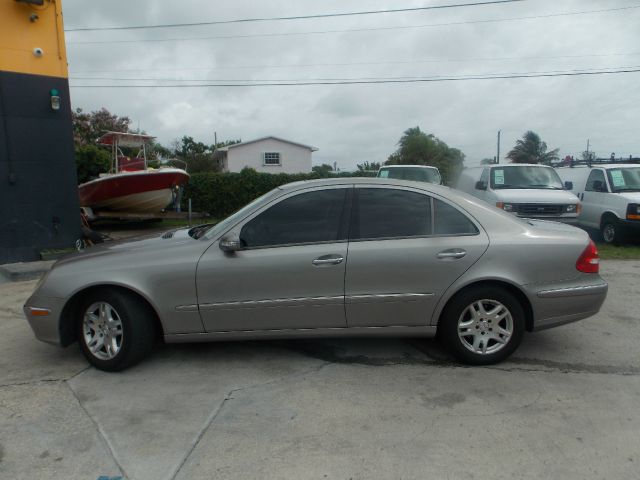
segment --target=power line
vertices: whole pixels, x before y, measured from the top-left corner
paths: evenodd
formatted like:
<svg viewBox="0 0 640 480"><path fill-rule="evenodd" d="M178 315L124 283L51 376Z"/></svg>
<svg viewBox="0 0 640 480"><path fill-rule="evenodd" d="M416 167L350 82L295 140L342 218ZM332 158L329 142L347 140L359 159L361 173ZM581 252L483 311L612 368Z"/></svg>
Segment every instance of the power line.
<svg viewBox="0 0 640 480"><path fill-rule="evenodd" d="M489 19L453 22L412 25L407 25L345 29L322 30L298 32L287 32L223 35L192 37L180 37L122 40L105 40L87 41L67 42L67 45L84 45L149 43L168 42L214 40L238 39L245 38L260 38L326 34L337 33L348 33L428 28L480 24L500 23L505 22L570 16L623 11L640 8L640 4L637 5L605 9L579 11L550 14Z"/></svg>
<svg viewBox="0 0 640 480"><path fill-rule="evenodd" d="M104 70L89 70L74 72L78 74L97 73L108 73L113 71L122 72L142 72L165 71L192 71L203 70L210 71L232 69L273 69L296 68L318 67L335 66L359 66L405 64L434 63L448 63L482 61L538 60L555 59L596 58L627 56L635 56L640 55L640 52L590 54L568 55L538 56L504 57L481 57L437 58L406 60L384 60L372 62L352 62L330 63L300 64L260 65L234 65L207 67L146 68L126 69L120 68Z"/></svg>
<svg viewBox="0 0 640 480"><path fill-rule="evenodd" d="M96 80L119 81L137 81L178 82L237 82L241 83L272 82L321 82L328 81L337 82L344 81L397 80L420 79L427 78L427 75L403 75L405 76L387 77L363 77L331 78L323 77L319 78L287 79L231 79L227 78L221 79L206 78L202 79L161 78L147 77L143 78L107 77L69 77L70 80ZM616 70L626 70L640 68L640 65L633 66L607 67L598 68L558 70L554 70L539 72L503 72L486 74L492 76L542 74L558 73L581 72L588 71L592 72ZM459 75L448 74L444 75L429 75L428 78L453 78L460 79L469 77L474 78L484 74L465 74Z"/></svg>
<svg viewBox="0 0 640 480"><path fill-rule="evenodd" d="M339 81L315 81L293 82L269 83L242 83L224 84L220 83L212 84L186 84L144 85L71 85L72 88L192 88L215 87L256 87L279 86L300 86L323 85L351 85L374 84L413 83L443 82L454 81L485 80L517 79L526 78L561 77L631 73L635 73L640 72L640 68L631 69L600 71L591 71L556 73L523 74L503 75L491 76L493 75L480 76L458 77L444 77L438 78L434 77L424 78L400 79L361 80Z"/></svg>
<svg viewBox="0 0 640 480"><path fill-rule="evenodd" d="M492 1L475 2L417 7L365 11L334 13L305 15L284 17L272 17L250 18L203 22L144 25L100 27L91 27L73 28L65 29L65 32L96 31L130 30L189 27L256 22L283 21L338 17L407 12L432 10L479 6L520 2L528 0L490 0Z"/></svg>

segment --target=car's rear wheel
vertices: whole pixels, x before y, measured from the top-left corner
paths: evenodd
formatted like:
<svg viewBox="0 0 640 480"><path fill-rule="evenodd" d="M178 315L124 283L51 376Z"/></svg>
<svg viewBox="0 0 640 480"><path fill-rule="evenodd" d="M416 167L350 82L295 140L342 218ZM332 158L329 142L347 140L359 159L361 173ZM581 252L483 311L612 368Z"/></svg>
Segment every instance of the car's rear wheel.
<svg viewBox="0 0 640 480"><path fill-rule="evenodd" d="M482 365L497 363L505 359L515 351L522 339L525 327L525 317L523 308L515 297L504 289L490 286L488 287L477 287L462 292L452 299L443 312L438 329L442 339L456 358L467 364Z"/></svg>
<svg viewBox="0 0 640 480"><path fill-rule="evenodd" d="M89 294L83 301L79 310L77 337L81 348L88 361L97 368L107 371L119 371L133 365L141 360L150 353L154 345L155 333L153 317L154 313L145 302L132 294L117 290L104 289Z"/></svg>

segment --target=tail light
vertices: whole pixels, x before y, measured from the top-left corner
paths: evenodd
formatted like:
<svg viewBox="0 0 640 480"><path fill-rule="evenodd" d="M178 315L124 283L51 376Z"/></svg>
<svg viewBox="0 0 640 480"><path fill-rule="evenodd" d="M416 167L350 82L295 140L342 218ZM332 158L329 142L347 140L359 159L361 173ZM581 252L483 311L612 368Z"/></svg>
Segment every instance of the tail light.
<svg viewBox="0 0 640 480"><path fill-rule="evenodd" d="M599 257L598 252L596 246L592 240L590 240L588 246L584 250L576 262L576 270L586 273L599 273Z"/></svg>

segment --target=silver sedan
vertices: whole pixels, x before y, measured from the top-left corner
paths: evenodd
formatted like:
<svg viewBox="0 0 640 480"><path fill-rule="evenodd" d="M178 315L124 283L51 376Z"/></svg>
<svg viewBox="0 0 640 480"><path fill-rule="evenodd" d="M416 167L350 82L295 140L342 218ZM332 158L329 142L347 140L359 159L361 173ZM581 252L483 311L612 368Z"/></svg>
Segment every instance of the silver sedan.
<svg viewBox="0 0 640 480"><path fill-rule="evenodd" d="M361 336L395 336L428 337L438 335L460 361L471 364L489 364L503 360L517 348L525 332L538 330L589 317L599 311L607 293L607 284L598 274L598 253L586 233L573 227L553 222L521 220L455 190L436 185L395 180L346 178L292 183L273 190L216 225L176 230L159 236L97 247L59 260L39 284L23 308L37 339L63 346L78 342L89 362L102 370L122 370L150 354L155 341L184 342L304 337Z"/></svg>

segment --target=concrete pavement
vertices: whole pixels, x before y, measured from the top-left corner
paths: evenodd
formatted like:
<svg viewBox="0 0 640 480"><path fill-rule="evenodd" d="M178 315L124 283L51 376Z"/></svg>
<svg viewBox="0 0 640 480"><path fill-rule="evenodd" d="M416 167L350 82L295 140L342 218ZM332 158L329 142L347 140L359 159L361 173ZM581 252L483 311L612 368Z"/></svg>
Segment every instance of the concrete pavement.
<svg viewBox="0 0 640 480"><path fill-rule="evenodd" d="M635 478L638 470L640 437L640 329L639 262L603 262L603 275L610 283L610 292L602 312L596 317L555 329L528 335L510 362L487 368L467 368L454 364L435 341L398 339L248 342L163 346L146 362L118 375L89 369L75 346L64 350L35 341L20 309L36 282L0 284L0 478L22 479L45 478L86 479L121 476L131 479L288 478L292 479L487 478Z"/></svg>

